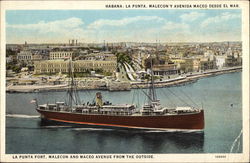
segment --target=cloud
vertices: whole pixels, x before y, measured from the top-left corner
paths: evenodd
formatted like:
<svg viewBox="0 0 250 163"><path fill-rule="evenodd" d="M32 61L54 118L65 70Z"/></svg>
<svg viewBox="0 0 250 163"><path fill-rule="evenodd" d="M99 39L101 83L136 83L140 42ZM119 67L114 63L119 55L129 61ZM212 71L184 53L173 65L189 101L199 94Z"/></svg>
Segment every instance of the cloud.
<svg viewBox="0 0 250 163"><path fill-rule="evenodd" d="M204 13L194 12L189 12L191 13L187 13L180 16L180 17L182 20L183 21L193 21L201 17L205 16L205 14Z"/></svg>
<svg viewBox="0 0 250 163"><path fill-rule="evenodd" d="M105 26L125 26L129 24L134 23L141 21L147 21L162 22L166 20L162 18L157 16L135 16L137 17L122 18L124 19L116 20L104 19L100 19L92 23L87 27L90 29L98 29Z"/></svg>
<svg viewBox="0 0 250 163"><path fill-rule="evenodd" d="M225 23L223 22L234 19L237 19L241 17L240 14L238 14L227 12L225 12L220 15L214 17L210 17L203 21L203 22L199 25L203 28L209 25L213 24L213 25L221 23Z"/></svg>
<svg viewBox="0 0 250 163"><path fill-rule="evenodd" d="M47 42L53 43L54 42L67 43L69 39L77 39L81 42L101 42L106 39L108 42L131 41L155 42L156 39L162 42L167 41L206 41L210 40L214 41L223 40L240 40L241 25L239 19L241 15L234 12L222 12L214 16L202 11L204 13L200 13L197 11L181 14L180 17L181 21L177 19L166 18L161 15L147 16L123 17L119 19L103 19L100 16L100 19L94 20L89 24L85 24L85 19L81 19L73 16L70 18L62 20L48 21L42 21L32 24L6 24L7 28L6 32L7 40L10 44L16 42L21 43L25 41L37 43L42 42L46 43ZM88 18L86 18L86 22L88 22Z"/></svg>
<svg viewBox="0 0 250 163"><path fill-rule="evenodd" d="M170 30L168 31L177 30L181 30L181 32L184 32L189 30L189 25L185 23L179 23L168 21L168 23L167 21L163 27L164 30Z"/></svg>
<svg viewBox="0 0 250 163"><path fill-rule="evenodd" d="M58 33L63 34L63 33L65 34L69 33L73 31L79 32L83 32L81 27L84 23L81 19L73 17L68 19L62 20L58 20L49 22L41 21L35 24L21 24L13 25L7 24L7 28L17 29L22 30L27 30L39 32L37 33L39 34Z"/></svg>

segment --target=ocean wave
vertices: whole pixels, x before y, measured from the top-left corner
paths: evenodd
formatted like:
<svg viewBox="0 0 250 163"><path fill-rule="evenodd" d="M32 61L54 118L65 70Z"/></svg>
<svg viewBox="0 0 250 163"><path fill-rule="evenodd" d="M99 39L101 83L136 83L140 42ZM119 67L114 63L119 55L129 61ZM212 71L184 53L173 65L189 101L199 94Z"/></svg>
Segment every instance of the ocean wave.
<svg viewBox="0 0 250 163"><path fill-rule="evenodd" d="M165 130L154 130L144 131L147 133L157 133L157 132L161 133L164 132L162 133L166 132L170 133L174 132L185 133L201 133L204 131L202 130L188 130L174 129L165 129L167 130L163 129Z"/></svg>
<svg viewBox="0 0 250 163"><path fill-rule="evenodd" d="M82 131L80 130L93 131L110 131L114 129L110 129L98 128L75 128L71 130L73 130Z"/></svg>
<svg viewBox="0 0 250 163"><path fill-rule="evenodd" d="M56 128L54 129L59 128L70 128L73 126L46 126L38 127L40 126L36 127L31 127L17 126L6 126L6 128L15 129L52 129Z"/></svg>
<svg viewBox="0 0 250 163"><path fill-rule="evenodd" d="M17 114L6 114L6 117L19 118L38 118L41 116L37 115L31 115Z"/></svg>
<svg viewBox="0 0 250 163"><path fill-rule="evenodd" d="M6 126L7 129L33 129L31 130L35 129L39 129L41 128L34 127L30 127L16 126Z"/></svg>
<svg viewBox="0 0 250 163"><path fill-rule="evenodd" d="M44 126L41 128L72 128L72 126L63 126L57 125L59 126L55 125L57 126Z"/></svg>

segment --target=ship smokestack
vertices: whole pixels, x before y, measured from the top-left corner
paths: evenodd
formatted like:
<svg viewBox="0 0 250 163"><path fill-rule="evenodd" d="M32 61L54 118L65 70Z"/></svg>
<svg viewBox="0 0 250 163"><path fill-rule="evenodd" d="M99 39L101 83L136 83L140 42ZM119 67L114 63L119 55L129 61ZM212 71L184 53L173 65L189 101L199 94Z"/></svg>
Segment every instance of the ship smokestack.
<svg viewBox="0 0 250 163"><path fill-rule="evenodd" d="M101 92L97 92L96 95L96 106L100 106L99 107L103 106L103 104Z"/></svg>

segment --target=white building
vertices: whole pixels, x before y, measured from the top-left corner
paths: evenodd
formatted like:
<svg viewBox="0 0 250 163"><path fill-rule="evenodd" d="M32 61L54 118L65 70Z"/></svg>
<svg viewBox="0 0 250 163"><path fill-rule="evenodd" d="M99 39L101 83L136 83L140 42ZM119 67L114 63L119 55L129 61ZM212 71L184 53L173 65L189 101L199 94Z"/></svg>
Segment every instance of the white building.
<svg viewBox="0 0 250 163"><path fill-rule="evenodd" d="M208 51L204 52L204 57L209 57L214 56L214 52L210 50L206 50Z"/></svg>
<svg viewBox="0 0 250 163"><path fill-rule="evenodd" d="M50 60L54 60L68 58L72 58L73 52L74 51L53 51L49 53L49 58Z"/></svg>
<svg viewBox="0 0 250 163"><path fill-rule="evenodd" d="M6 58L6 63L9 63L13 61L13 57L11 56L7 57Z"/></svg>
<svg viewBox="0 0 250 163"><path fill-rule="evenodd" d="M216 66L219 70L220 69L225 66L226 58L226 56L222 56L224 55L220 56L216 56Z"/></svg>
<svg viewBox="0 0 250 163"><path fill-rule="evenodd" d="M31 63L31 62L33 58L31 51L25 51L27 50L23 51L19 51L21 52L17 54L17 59L18 61L22 61L27 63Z"/></svg>
<svg viewBox="0 0 250 163"><path fill-rule="evenodd" d="M114 61L108 60L110 61L104 60L106 61L100 60L102 61L90 60L79 60L75 61L72 61L72 67L74 67L73 71L76 72L86 72L87 70L92 71L100 70L100 69L104 71L104 72L108 72L112 73L116 71L117 64L116 60ZM63 60L57 59L59 60L51 60L35 61L34 64L34 72L35 74L50 73L67 73L69 69L69 61L67 60Z"/></svg>

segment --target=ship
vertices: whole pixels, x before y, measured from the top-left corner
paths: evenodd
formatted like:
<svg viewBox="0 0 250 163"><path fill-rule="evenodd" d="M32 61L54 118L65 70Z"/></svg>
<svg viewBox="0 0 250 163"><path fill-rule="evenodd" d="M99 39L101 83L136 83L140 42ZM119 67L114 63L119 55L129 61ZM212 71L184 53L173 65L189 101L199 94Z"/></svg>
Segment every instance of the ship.
<svg viewBox="0 0 250 163"><path fill-rule="evenodd" d="M73 66L70 58L69 67L69 84L70 86L67 92L68 96L68 100L64 102L59 101L52 104L48 103L40 105L39 106L37 100L33 100L36 104L36 110L40 113L42 120L46 120L54 122L60 122L64 123L98 127L106 127L132 129L166 130L189 131L203 131L205 126L204 121L204 112L203 108L188 106L170 107L161 105L160 101L157 97L154 84L154 76L151 69L148 92L143 91L148 100L142 107L138 107L134 104L113 104L108 101L103 101L101 92L97 92L93 103L81 103L77 91L77 84L74 80ZM151 65L152 67L152 60Z"/></svg>

